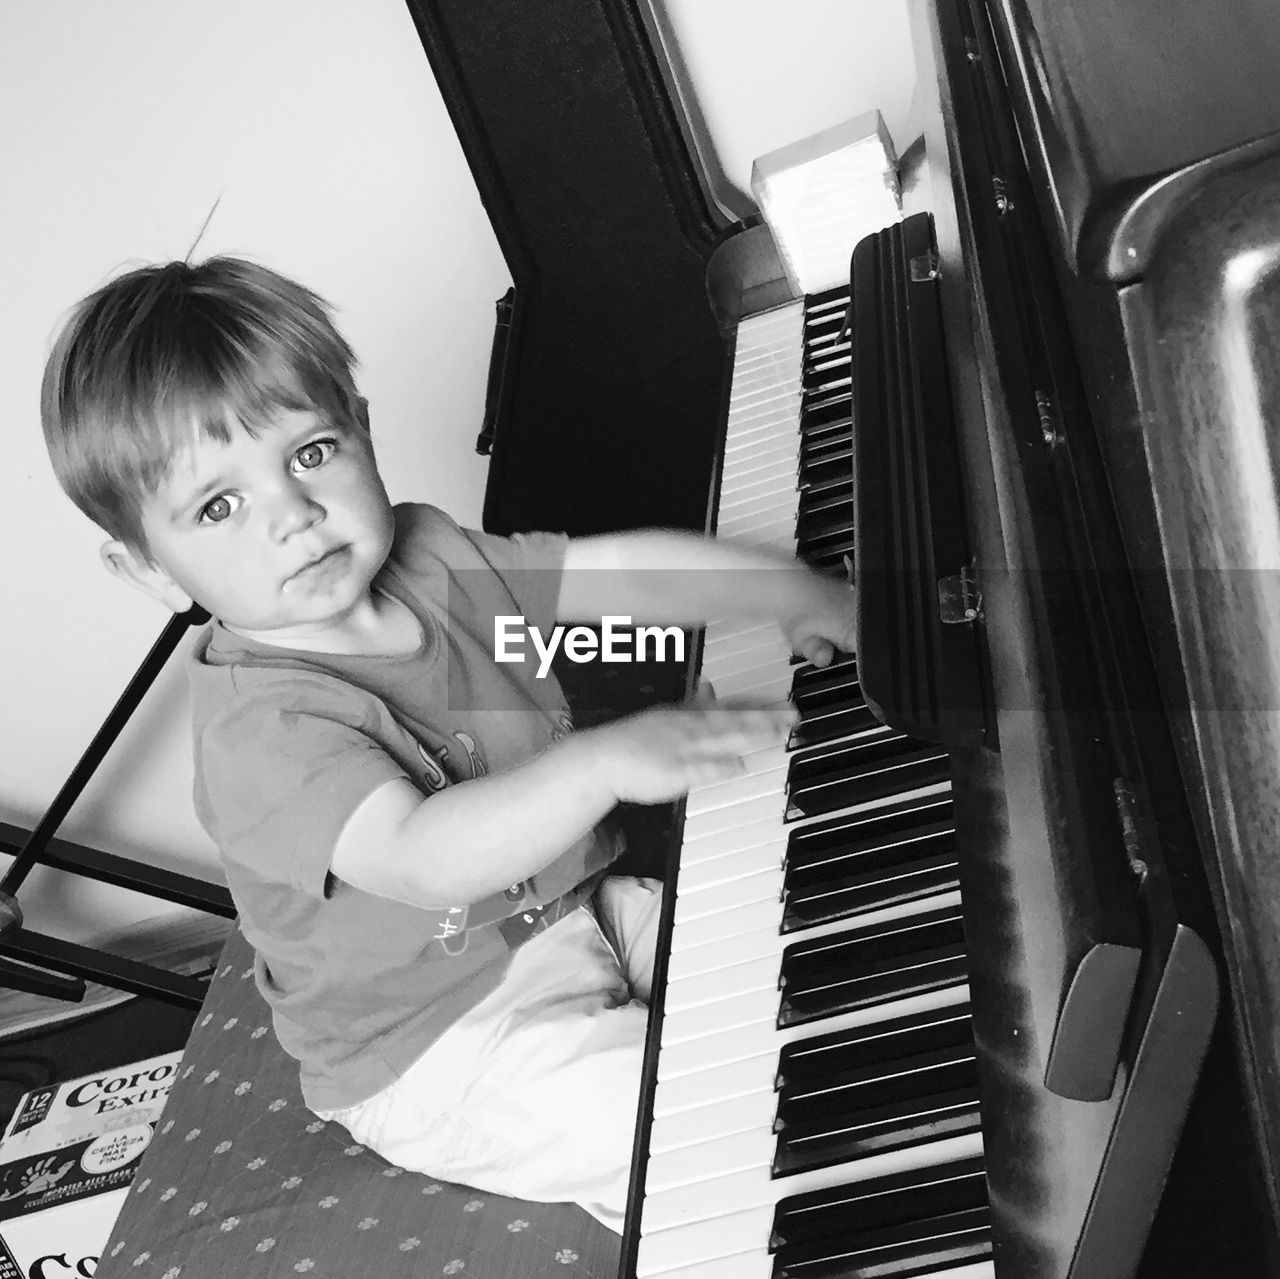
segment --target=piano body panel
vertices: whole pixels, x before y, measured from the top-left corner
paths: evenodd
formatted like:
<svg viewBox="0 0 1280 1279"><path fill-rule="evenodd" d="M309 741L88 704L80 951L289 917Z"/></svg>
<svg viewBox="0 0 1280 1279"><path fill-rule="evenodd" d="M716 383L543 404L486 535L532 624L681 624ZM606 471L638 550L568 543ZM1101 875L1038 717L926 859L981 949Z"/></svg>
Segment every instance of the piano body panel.
<svg viewBox="0 0 1280 1279"><path fill-rule="evenodd" d="M1252 1070L1251 1086L1273 1199L1280 1170L1280 862L1280 592L1279 385L1275 370L1280 318L1280 143L1275 153L1205 183L1166 225L1143 280L1124 291L1122 302L1139 392L1138 420L1167 561L1160 576L1174 615L1182 680L1176 714L1185 773L1199 781L1192 794L1203 838L1218 875L1227 957L1237 991L1236 1016Z"/></svg>
<svg viewBox="0 0 1280 1279"><path fill-rule="evenodd" d="M1060 447L1049 436L1063 433L1099 566L1099 587L1121 614L1118 626L1091 639L1123 668L1130 698L1110 709L1118 753L1112 760L1149 800L1155 829L1171 863L1170 890L1182 915L1216 948L1221 945L1178 774L1178 763L1145 646L1137 602L1107 576L1123 577L1134 544L1162 555L1159 529L1142 515L1156 511L1135 412L1139 394L1126 364L1122 303L1115 291L1073 274L1064 253L1044 264L1059 280L1073 341L1066 346L1051 317L1036 313L1031 323L1049 353L1050 405L1043 448L1038 448L1023 386L1020 400L1002 374L1019 339L1000 313L1002 257L1008 249L989 210L1001 199L1034 207L1029 192L998 153L1002 141L980 117L969 82L975 58L992 61L992 50L963 29L953 4L940 0L913 7L913 35L921 84L940 84L926 127L943 301L986 635L999 714L1000 755L983 806L960 798L985 788L957 781L957 823L971 958L975 1037L984 1047L984 1129L995 1226L997 1273L1066 1275L1083 1209L1081 1191L1062 1182L1088 1182L1104 1156L1105 1136L1126 1080L1122 1073L1111 1101L1083 1107L1056 1098L1042 1087L1061 946L1053 850L1083 788L1105 778L1108 760L1089 778L1089 752L1058 751L1072 736L1072 688L1054 686L1055 648L1063 648L1049 601L1053 542L1041 542L1044 454ZM1242 1065L1221 1033L1210 1045L1209 1096L1198 1095L1187 1127L1202 1151L1213 1144L1206 1109L1235 1125L1227 1141L1242 1156L1237 1188L1249 1238L1228 1259L1240 1274L1270 1274L1277 1227L1268 1215L1253 1123L1240 1105ZM1145 579L1138 596L1148 625L1177 606ZM1102 423L1120 421L1128 430L1092 440L1089 412ZM1116 337L1110 357L1091 365L1088 354ZM1084 365L1084 379L1072 378L1072 345ZM1167 630L1156 644L1158 657L1170 656ZM1164 1214L1165 1234L1177 1238L1180 1226ZM1120 509L1120 521L1105 509L1108 491ZM1179 1152L1173 1171L1185 1178L1188 1162ZM1002 794L1003 821L990 815ZM1170 1198L1186 1207L1186 1191ZM1147 1251L1158 1257L1167 1240Z"/></svg>
<svg viewBox="0 0 1280 1279"><path fill-rule="evenodd" d="M1274 371L1280 312L1275 266L1280 250L1280 97L1269 69L1280 52L1280 10L1251 0L1187 12L1113 14L1088 58L1080 56L1092 5L1048 6L1032 0L1000 0L991 7L1024 154L1053 251L1052 258L1159 682L1151 696L1165 705L1216 914L1241 1077L1250 1106L1257 1182L1280 1217L1280 960L1275 853L1280 817L1275 779L1280 761L1280 597L1273 577L1280 560L1274 423L1280 410ZM1098 92L1108 58L1151 58L1161 77L1130 74ZM1149 91L1147 83L1171 85L1167 93ZM1196 38L1205 22L1212 38Z"/></svg>
<svg viewBox="0 0 1280 1279"><path fill-rule="evenodd" d="M721 411L726 352L706 299L706 264L729 224L704 198L635 1L561 0L532 6L509 0L477 5L464 0L406 0L515 283L514 312L495 430L483 523L493 532L555 528L578 534L657 524L703 528ZM672 456L688 458L688 466L671 467Z"/></svg>
<svg viewBox="0 0 1280 1279"><path fill-rule="evenodd" d="M991 7L1044 218L1073 272L1089 279L1120 281L1139 276L1163 221L1182 203L1188 191L1224 166L1233 166L1254 142L1280 132L1280 94L1274 90L1274 68L1280 58L1280 23L1269 0L1234 0L1228 5L1204 5L1195 0L1173 0L1155 8L1106 0L995 0Z"/></svg>

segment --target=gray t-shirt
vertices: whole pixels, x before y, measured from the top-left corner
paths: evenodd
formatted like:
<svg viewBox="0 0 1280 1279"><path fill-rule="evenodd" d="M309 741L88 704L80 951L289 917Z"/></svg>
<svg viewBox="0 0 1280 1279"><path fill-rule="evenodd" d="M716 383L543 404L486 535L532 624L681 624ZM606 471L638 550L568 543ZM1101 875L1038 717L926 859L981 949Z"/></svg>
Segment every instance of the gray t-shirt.
<svg viewBox="0 0 1280 1279"><path fill-rule="evenodd" d="M406 655L367 657L310 653L254 643L212 623L195 645L190 664L194 708L195 800L198 817L219 848L244 933L256 950L256 983L271 1006L279 1042L300 1062L303 1097L315 1109L340 1109L364 1100L397 1078L454 1020L499 984L513 948L581 902L622 847L608 822L584 837L537 875L479 903L416 908L360 891L329 874L331 853L347 819L370 793L392 778L407 777L427 796L447 786L521 763L573 729L568 707L553 674L537 679L537 660L500 664L494 660L494 617L519 615L546 635L554 623L566 538L536 533L503 538L462 529L437 508L398 505L394 546L373 586L407 604L423 626L420 648Z"/></svg>

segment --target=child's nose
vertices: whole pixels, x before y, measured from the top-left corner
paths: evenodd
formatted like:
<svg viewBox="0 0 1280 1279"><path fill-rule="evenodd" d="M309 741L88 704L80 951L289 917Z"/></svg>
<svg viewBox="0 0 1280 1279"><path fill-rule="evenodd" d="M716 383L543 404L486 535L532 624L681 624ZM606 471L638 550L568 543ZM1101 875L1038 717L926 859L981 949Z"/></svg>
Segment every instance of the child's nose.
<svg viewBox="0 0 1280 1279"><path fill-rule="evenodd" d="M287 486L274 496L269 514L269 528L274 539L281 540L310 527L324 517L324 509L309 492L299 487Z"/></svg>

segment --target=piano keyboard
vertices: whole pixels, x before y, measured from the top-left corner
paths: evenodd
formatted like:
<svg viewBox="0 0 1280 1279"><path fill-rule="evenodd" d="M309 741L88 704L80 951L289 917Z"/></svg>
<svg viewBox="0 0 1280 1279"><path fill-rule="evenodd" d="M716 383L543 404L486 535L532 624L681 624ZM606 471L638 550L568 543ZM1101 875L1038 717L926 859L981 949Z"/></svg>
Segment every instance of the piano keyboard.
<svg viewBox="0 0 1280 1279"><path fill-rule="evenodd" d="M637 1279L800 1279L837 1276L992 1278L993 1271L946 753L880 725L863 702L852 658L823 669L794 662L776 627L713 623L706 631L701 673L720 699L792 700L802 715L787 745L750 756L744 776L690 793L686 805L636 1261ZM717 519L719 536L784 550L822 568L838 568L852 552L852 421L845 292L832 292L744 321L739 327Z"/></svg>

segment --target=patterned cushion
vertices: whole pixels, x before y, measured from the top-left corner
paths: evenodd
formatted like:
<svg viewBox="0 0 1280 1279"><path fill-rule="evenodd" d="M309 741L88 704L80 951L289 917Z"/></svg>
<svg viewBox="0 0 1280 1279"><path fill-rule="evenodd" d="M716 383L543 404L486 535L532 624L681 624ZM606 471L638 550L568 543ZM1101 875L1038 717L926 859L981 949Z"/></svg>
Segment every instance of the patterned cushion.
<svg viewBox="0 0 1280 1279"><path fill-rule="evenodd" d="M487 1194L396 1168L352 1139L340 1125L321 1121L303 1106L294 1062L280 1048L271 1030L268 1009L252 982L252 951L237 929L227 943L154 1141L146 1153L96 1272L97 1279L296 1279L346 1279L362 1274L389 1279L442 1275L616 1279L620 1239L575 1205L530 1203Z"/></svg>

